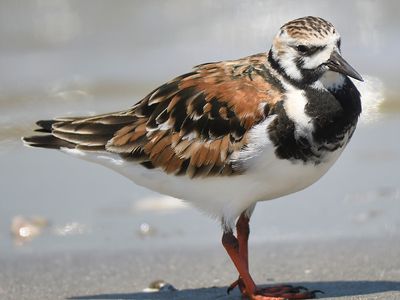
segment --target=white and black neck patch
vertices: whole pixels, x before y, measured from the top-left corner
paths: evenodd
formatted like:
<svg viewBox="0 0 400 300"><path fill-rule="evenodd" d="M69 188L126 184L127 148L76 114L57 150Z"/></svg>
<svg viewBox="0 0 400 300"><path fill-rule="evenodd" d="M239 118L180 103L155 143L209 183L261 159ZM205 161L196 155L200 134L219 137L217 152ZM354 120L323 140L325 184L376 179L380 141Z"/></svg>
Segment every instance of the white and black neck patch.
<svg viewBox="0 0 400 300"><path fill-rule="evenodd" d="M278 105L274 112L278 115L268 127L268 134L275 147L275 153L280 159L299 160L305 163L312 162L316 164L320 163L323 159L322 155L324 151L333 151L347 143L346 135L350 137L357 123L358 118L361 112L360 94L350 79L344 77L343 84L338 88L333 88L332 90L316 88L309 86L301 90L302 97L299 101L307 100L302 113L303 117L294 115L293 107L288 109L288 105L282 101L282 105ZM307 125L305 117L309 117L309 124Z"/></svg>

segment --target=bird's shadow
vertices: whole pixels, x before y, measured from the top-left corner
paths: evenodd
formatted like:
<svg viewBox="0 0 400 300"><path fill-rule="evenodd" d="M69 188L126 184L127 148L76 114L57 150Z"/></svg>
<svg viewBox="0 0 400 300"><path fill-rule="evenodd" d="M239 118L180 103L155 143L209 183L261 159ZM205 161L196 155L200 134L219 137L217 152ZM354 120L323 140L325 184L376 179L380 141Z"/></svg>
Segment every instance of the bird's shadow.
<svg viewBox="0 0 400 300"><path fill-rule="evenodd" d="M115 293L79 296L74 296L66 299L123 299L146 300L181 300L185 299L202 300L206 299L227 300L242 299L237 291L229 295L226 293L227 287L212 287L210 288L187 289L185 290L160 292L152 293L136 292L138 293ZM316 289L324 291L325 294L318 294L318 298L342 297L347 296L359 296L378 293L389 292L400 292L400 281L327 281L325 282L302 282L292 283L293 285L300 286L305 286L310 289Z"/></svg>

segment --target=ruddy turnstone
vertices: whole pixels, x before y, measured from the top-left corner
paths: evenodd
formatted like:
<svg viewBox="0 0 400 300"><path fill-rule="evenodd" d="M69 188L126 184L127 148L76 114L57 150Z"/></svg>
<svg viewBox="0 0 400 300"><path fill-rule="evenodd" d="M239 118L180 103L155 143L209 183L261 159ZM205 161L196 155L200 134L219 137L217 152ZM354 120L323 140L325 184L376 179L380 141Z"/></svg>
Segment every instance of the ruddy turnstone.
<svg viewBox="0 0 400 300"><path fill-rule="evenodd" d="M361 77L340 55L340 36L332 24L321 18L308 16L291 21L282 26L273 40L271 49L266 53L252 55L241 59L201 64L188 73L175 78L154 90L128 110L88 117L70 117L37 121L38 131L45 134L22 138L26 144L35 147L52 148L105 165L147 188L188 201L220 221L223 229L222 243L238 271L239 277L229 288L239 287L243 295L251 299L299 299L314 298L316 292L293 286L283 286L258 289L249 273L248 255L249 220L258 201L269 200L301 190L316 182L335 162L351 138L361 111L360 94L348 76L362 81Z"/></svg>

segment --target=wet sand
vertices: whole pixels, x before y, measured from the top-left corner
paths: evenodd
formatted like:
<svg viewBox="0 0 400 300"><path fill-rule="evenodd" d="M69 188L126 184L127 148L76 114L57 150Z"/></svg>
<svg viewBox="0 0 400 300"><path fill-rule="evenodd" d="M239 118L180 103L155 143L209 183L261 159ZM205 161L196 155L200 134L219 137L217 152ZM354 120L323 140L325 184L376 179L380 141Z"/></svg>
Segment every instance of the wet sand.
<svg viewBox="0 0 400 300"><path fill-rule="evenodd" d="M182 299L242 299L237 291L226 295L227 284L236 279L236 273L220 245L198 249L188 247L164 250L149 249L145 251L129 250L118 251L62 252L21 256L10 259L0 258L0 298L5 300L12 299L126 299L146 300ZM340 239L328 241L296 242L276 242L251 246L251 268L255 281L264 285L287 283L305 286L311 289L323 290L326 294L319 294L320 299L400 299L400 261L399 256L400 242L399 235L383 239ZM147 293L142 292L151 282L159 278L173 285L178 291Z"/></svg>

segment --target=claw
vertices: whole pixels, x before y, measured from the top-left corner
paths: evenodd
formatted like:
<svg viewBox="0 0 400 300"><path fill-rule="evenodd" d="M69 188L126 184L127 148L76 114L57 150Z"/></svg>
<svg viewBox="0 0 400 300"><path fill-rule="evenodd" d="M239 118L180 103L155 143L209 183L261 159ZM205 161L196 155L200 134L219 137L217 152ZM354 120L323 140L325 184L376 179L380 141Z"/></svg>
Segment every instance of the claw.
<svg viewBox="0 0 400 300"><path fill-rule="evenodd" d="M237 287L239 288L239 289L243 296L244 295L246 294L245 289L244 283L243 282L241 278L240 277L235 281L227 288L227 292L228 294L234 289Z"/></svg>
<svg viewBox="0 0 400 300"><path fill-rule="evenodd" d="M237 280L231 284L227 289L227 294L230 294L231 291L239 285L239 280Z"/></svg>

